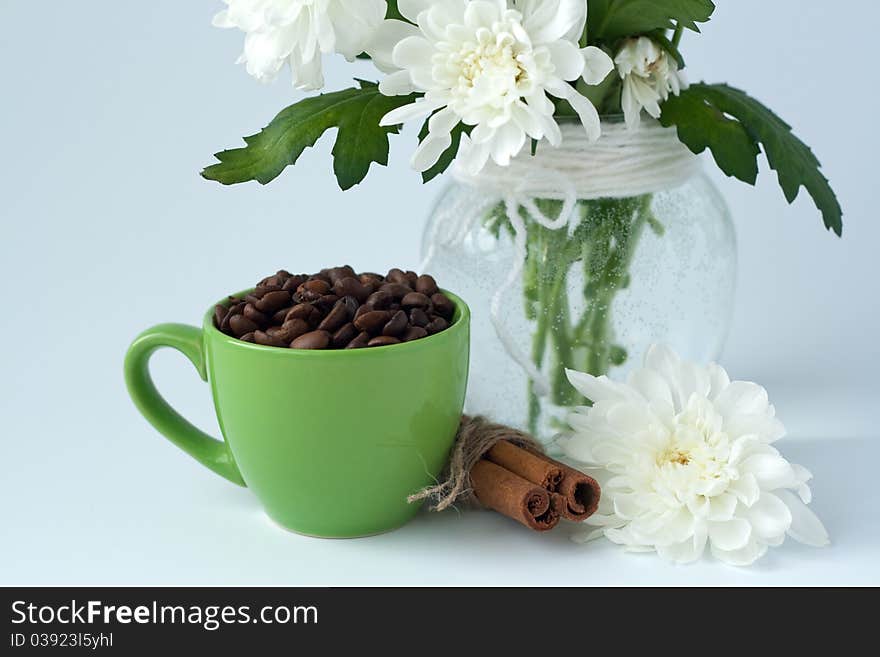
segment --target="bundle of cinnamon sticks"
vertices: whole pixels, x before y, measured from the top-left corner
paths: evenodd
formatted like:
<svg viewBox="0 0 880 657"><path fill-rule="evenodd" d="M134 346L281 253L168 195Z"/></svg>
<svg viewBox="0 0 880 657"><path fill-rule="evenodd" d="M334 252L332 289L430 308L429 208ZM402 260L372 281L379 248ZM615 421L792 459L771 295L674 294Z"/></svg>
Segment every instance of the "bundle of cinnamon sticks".
<svg viewBox="0 0 880 657"><path fill-rule="evenodd" d="M554 528L562 517L577 522L583 521L596 511L601 493L598 483L587 475L537 452L517 446L510 442L503 440L494 445L471 469L470 476L475 495L483 505L507 516L536 531L543 532Z"/></svg>

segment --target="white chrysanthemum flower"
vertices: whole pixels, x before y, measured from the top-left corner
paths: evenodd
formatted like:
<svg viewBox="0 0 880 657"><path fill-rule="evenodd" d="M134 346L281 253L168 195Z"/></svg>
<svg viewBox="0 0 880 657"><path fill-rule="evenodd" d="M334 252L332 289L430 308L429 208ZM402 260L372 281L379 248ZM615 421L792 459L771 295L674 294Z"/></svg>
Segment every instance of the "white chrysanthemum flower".
<svg viewBox="0 0 880 657"><path fill-rule="evenodd" d="M643 109L652 117L659 118L661 114L660 103L668 98L670 93L677 95L688 86L684 75L679 71L677 62L653 40L645 36L628 40L615 59L618 73L623 81L622 104L627 126L632 129L638 127Z"/></svg>
<svg viewBox="0 0 880 657"><path fill-rule="evenodd" d="M665 347L652 347L646 356L643 368L631 374L626 384L569 370L569 380L594 406L570 413L569 422L573 431L559 440L566 455L596 469L603 493L598 513L585 522L600 528L575 537L583 542L602 535L632 551L654 551L667 560L684 564L699 559L708 543L715 558L734 565L749 565L762 556L768 547L781 545L787 535L809 545L826 546L829 538L820 520L805 506L811 499L807 481L812 477L805 468L789 463L771 444L784 435L784 429L768 400L767 392L757 384L730 380L725 370L715 364L704 367L683 361Z"/></svg>
<svg viewBox="0 0 880 657"><path fill-rule="evenodd" d="M583 78L589 84L599 84L614 68L609 55L594 47L580 49L578 45L585 24L587 3L582 0L399 0L399 12L415 25L399 21L386 21L368 50L379 68L389 74L379 86L387 96L423 92L419 101L392 111L382 119L382 125L394 125L430 115L429 133L416 151L412 163L417 170L428 170L452 143L451 130L461 122L474 127L457 161L473 174L481 170L490 157L499 165L506 166L524 147L528 139L546 139L553 145L561 144L561 132L553 116L555 108L547 94L567 100L576 111L590 138L597 139L601 131L598 113L592 103L568 83Z"/></svg>
<svg viewBox="0 0 880 657"><path fill-rule="evenodd" d="M339 53L352 60L362 51L384 19L387 8L386 0L223 0L229 7L214 17L214 26L226 28L237 27L246 33L244 51L238 62L245 63L249 74L261 81L273 81L285 64L289 64L292 71L294 84L298 89L311 90L323 87L322 54Z"/></svg>

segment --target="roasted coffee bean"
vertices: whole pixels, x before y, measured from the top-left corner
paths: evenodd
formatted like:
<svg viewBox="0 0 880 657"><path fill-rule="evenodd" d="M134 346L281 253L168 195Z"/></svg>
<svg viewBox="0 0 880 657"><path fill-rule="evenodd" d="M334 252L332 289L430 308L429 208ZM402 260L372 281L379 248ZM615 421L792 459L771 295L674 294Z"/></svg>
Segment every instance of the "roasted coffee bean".
<svg viewBox="0 0 880 657"><path fill-rule="evenodd" d="M418 277L414 287L416 291L429 297L438 292L439 290L435 280L431 275L423 275Z"/></svg>
<svg viewBox="0 0 880 657"><path fill-rule="evenodd" d="M346 296L341 299L339 303L343 304L346 310L349 320L353 319L357 310L361 307L357 299L351 296Z"/></svg>
<svg viewBox="0 0 880 657"><path fill-rule="evenodd" d="M373 347L388 346L398 344L401 342L398 338L390 336L382 335L371 339L368 343L367 347Z"/></svg>
<svg viewBox="0 0 880 657"><path fill-rule="evenodd" d="M390 312L381 310L375 310L366 313L354 320L354 324L359 330L374 334L379 333L392 316Z"/></svg>
<svg viewBox="0 0 880 657"><path fill-rule="evenodd" d="M386 283L380 287L380 292L384 292L396 300L399 300L408 294L412 292L412 290L408 285L395 283Z"/></svg>
<svg viewBox="0 0 880 657"><path fill-rule="evenodd" d="M397 311L385 325L381 333L386 336L398 336L406 330L408 322L408 318L405 312L401 311Z"/></svg>
<svg viewBox="0 0 880 657"><path fill-rule="evenodd" d="M254 332L254 341L258 344L265 346L280 347L285 347L289 344L274 336L259 330Z"/></svg>
<svg viewBox="0 0 880 657"><path fill-rule="evenodd" d="M454 313L455 307L452 301L442 293L436 293L430 297L435 311L440 315L446 319L451 319Z"/></svg>
<svg viewBox="0 0 880 657"><path fill-rule="evenodd" d="M412 292L403 297L401 302L401 306L409 310L413 308L427 308L431 303L429 297L424 294L417 292Z"/></svg>
<svg viewBox="0 0 880 657"><path fill-rule="evenodd" d="M289 345L295 339L311 330L310 326L305 320L299 319L291 319L279 327L274 327L267 329L266 333L279 339L283 342L285 346Z"/></svg>
<svg viewBox="0 0 880 657"><path fill-rule="evenodd" d="M333 333L349 321L349 315L344 303L340 300L333 307L327 315L318 326L318 329Z"/></svg>
<svg viewBox="0 0 880 657"><path fill-rule="evenodd" d="M215 327L219 329L223 323L223 321L228 313L228 308L222 305L216 305L214 312L214 323Z"/></svg>
<svg viewBox="0 0 880 657"><path fill-rule="evenodd" d="M418 327L422 327L426 326L430 322L430 318L425 311L419 308L414 308L410 313L410 323L414 326Z"/></svg>
<svg viewBox="0 0 880 657"><path fill-rule="evenodd" d="M294 349L317 350L325 349L330 343L331 337L329 333L321 330L317 330L304 334L297 338L290 344L290 348Z"/></svg>
<svg viewBox="0 0 880 657"><path fill-rule="evenodd" d="M264 328L269 325L269 317L265 314L261 312L252 304L248 302L243 310L243 315L252 321L261 328Z"/></svg>
<svg viewBox="0 0 880 657"><path fill-rule="evenodd" d="M377 310L384 309L390 305L392 301L392 297L386 292L379 290L370 295L364 303Z"/></svg>
<svg viewBox="0 0 880 657"><path fill-rule="evenodd" d="M320 322L321 314L312 304L302 303L304 304L298 304L289 309L285 317L285 321L289 321L293 319L301 319L313 326Z"/></svg>
<svg viewBox="0 0 880 657"><path fill-rule="evenodd" d="M283 269L262 279L253 290L242 299L230 296L227 303L214 308L213 321L222 332L262 345L300 349L353 348L388 345L420 339L448 328L454 312L454 305L439 289L433 277L393 267L386 276L369 272L358 274L348 265L324 269L313 275L294 275Z"/></svg>
<svg viewBox="0 0 880 657"><path fill-rule="evenodd" d="M409 286L409 281L404 271L397 268L392 268L388 273L385 278L388 283L399 284L403 284Z"/></svg>
<svg viewBox="0 0 880 657"><path fill-rule="evenodd" d="M345 278L354 277L358 274L349 266L345 265L346 266L337 267L326 270L326 274L329 276L331 284L334 285ZM343 294L338 296L344 296Z"/></svg>
<svg viewBox="0 0 880 657"><path fill-rule="evenodd" d="M311 280L319 280L323 281L332 286L328 272L326 269L310 277Z"/></svg>
<svg viewBox="0 0 880 657"><path fill-rule="evenodd" d="M363 284L356 278L349 276L336 281L334 288L335 294L341 297L349 296L354 297L360 303L364 303L371 294L371 288Z"/></svg>
<svg viewBox="0 0 880 657"><path fill-rule="evenodd" d="M239 337L248 333L252 333L258 330L257 324L243 315L234 315L229 320L229 327L235 337Z"/></svg>
<svg viewBox="0 0 880 657"><path fill-rule="evenodd" d="M335 348L342 348L346 346L360 334L354 324L349 322L337 330L332 337L331 345Z"/></svg>
<svg viewBox="0 0 880 657"><path fill-rule="evenodd" d="M346 345L345 349L353 349L366 348L371 338L369 334L365 332L362 332Z"/></svg>
<svg viewBox="0 0 880 657"><path fill-rule="evenodd" d="M291 301L291 296L289 292L280 289L278 290L269 292L260 298L258 302L254 304L257 310L265 313L272 314L284 307L290 305Z"/></svg>
<svg viewBox="0 0 880 657"><path fill-rule="evenodd" d="M385 282L384 277L377 273L367 272L368 273L363 273L358 277L361 283L365 285L370 286L376 289L380 286Z"/></svg>
<svg viewBox="0 0 880 657"><path fill-rule="evenodd" d="M358 308L352 319L353 322L363 315L376 309L369 305L363 305Z"/></svg>
<svg viewBox="0 0 880 657"><path fill-rule="evenodd" d="M254 343L255 341L255 334L253 333L248 333L244 335L239 337L238 339L245 342Z"/></svg>
<svg viewBox="0 0 880 657"><path fill-rule="evenodd" d="M438 333L447 329L449 325L445 319L441 317L436 317L424 328L428 333L432 335Z"/></svg>
<svg viewBox="0 0 880 657"><path fill-rule="evenodd" d="M290 307L285 307L273 314L270 322L274 325L280 325L284 323L286 319L286 315L290 312Z"/></svg>
<svg viewBox="0 0 880 657"><path fill-rule="evenodd" d="M297 276L292 276L286 280L282 288L286 291L293 293L298 289L298 287L308 280L308 277L304 275L295 275Z"/></svg>
<svg viewBox="0 0 880 657"><path fill-rule="evenodd" d="M427 336L428 332L424 328L416 326L412 326L407 328L402 337L403 342L409 342L415 340L421 339Z"/></svg>

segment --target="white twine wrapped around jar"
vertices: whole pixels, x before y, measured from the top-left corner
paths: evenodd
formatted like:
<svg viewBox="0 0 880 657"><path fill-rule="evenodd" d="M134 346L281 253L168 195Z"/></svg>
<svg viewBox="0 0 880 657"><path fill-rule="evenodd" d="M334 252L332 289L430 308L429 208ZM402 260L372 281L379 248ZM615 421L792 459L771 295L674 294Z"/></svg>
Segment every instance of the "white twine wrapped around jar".
<svg viewBox="0 0 880 657"><path fill-rule="evenodd" d="M601 139L590 143L581 125L562 124L563 143L557 148L540 143L534 156L527 151L514 158L506 168L490 161L478 175L472 175L455 165L452 170L453 179L480 191L482 199L479 209L471 202L449 205L443 217L437 217L421 269L428 272L437 248L460 245L477 222L492 208L502 202L514 233L514 264L502 285L494 294L490 304L490 317L498 338L509 356L517 362L533 383L536 394L546 396L550 390L549 381L518 347L501 320L502 299L521 277L527 256L527 230L519 209L524 208L532 220L550 230L574 230L579 218L574 208L579 200L634 197L675 188L683 184L698 172L701 160L679 141L675 128L665 128L653 120L645 120L637 130L629 130L623 122L603 122ZM562 206L556 218L547 216L535 203L535 199L560 201Z"/></svg>

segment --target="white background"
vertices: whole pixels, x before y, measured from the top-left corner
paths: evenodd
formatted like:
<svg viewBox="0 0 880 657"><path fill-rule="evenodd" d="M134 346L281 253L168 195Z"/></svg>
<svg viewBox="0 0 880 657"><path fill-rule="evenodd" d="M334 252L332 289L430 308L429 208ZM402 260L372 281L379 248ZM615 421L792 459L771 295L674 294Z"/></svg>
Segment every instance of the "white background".
<svg viewBox="0 0 880 657"><path fill-rule="evenodd" d="M0 323L0 584L76 583L227 584L495 583L500 584L686 584L879 584L880 506L874 478L880 457L877 425L880 310L877 297L877 103L875 34L880 12L873 1L724 0L702 37L688 34L684 45L691 80L729 81L768 103L795 127L821 158L846 210L844 240L827 233L807 197L787 207L771 173L755 189L717 177L734 213L740 237L741 267L735 319L723 361L733 375L766 384L790 435L781 449L816 473L814 508L825 521L835 544L822 552L786 543L752 571L735 570L708 562L684 569L667 566L654 557L623 555L609 545L576 546L562 529L549 536L532 535L504 519L488 513L424 515L395 534L355 541L323 541L291 535L271 525L247 491L236 489L179 453L140 418L125 394L120 367L127 344L140 330L164 320L197 323L210 302L280 267L308 271L344 261L364 270L416 265L423 222L442 182L423 187L406 164L416 139L413 129L393 141L391 167L374 169L364 186L343 194L335 187L326 139L272 186L220 187L197 176L214 151L237 145L297 97L285 79L263 87L234 65L242 35L210 28L210 18L222 5L212 0L41 2L0 1L0 145L0 276L6 301ZM182 357L162 352L153 360L157 383L174 404L205 429L217 434L208 389ZM328 64L328 88L341 88L372 70L334 60Z"/></svg>

